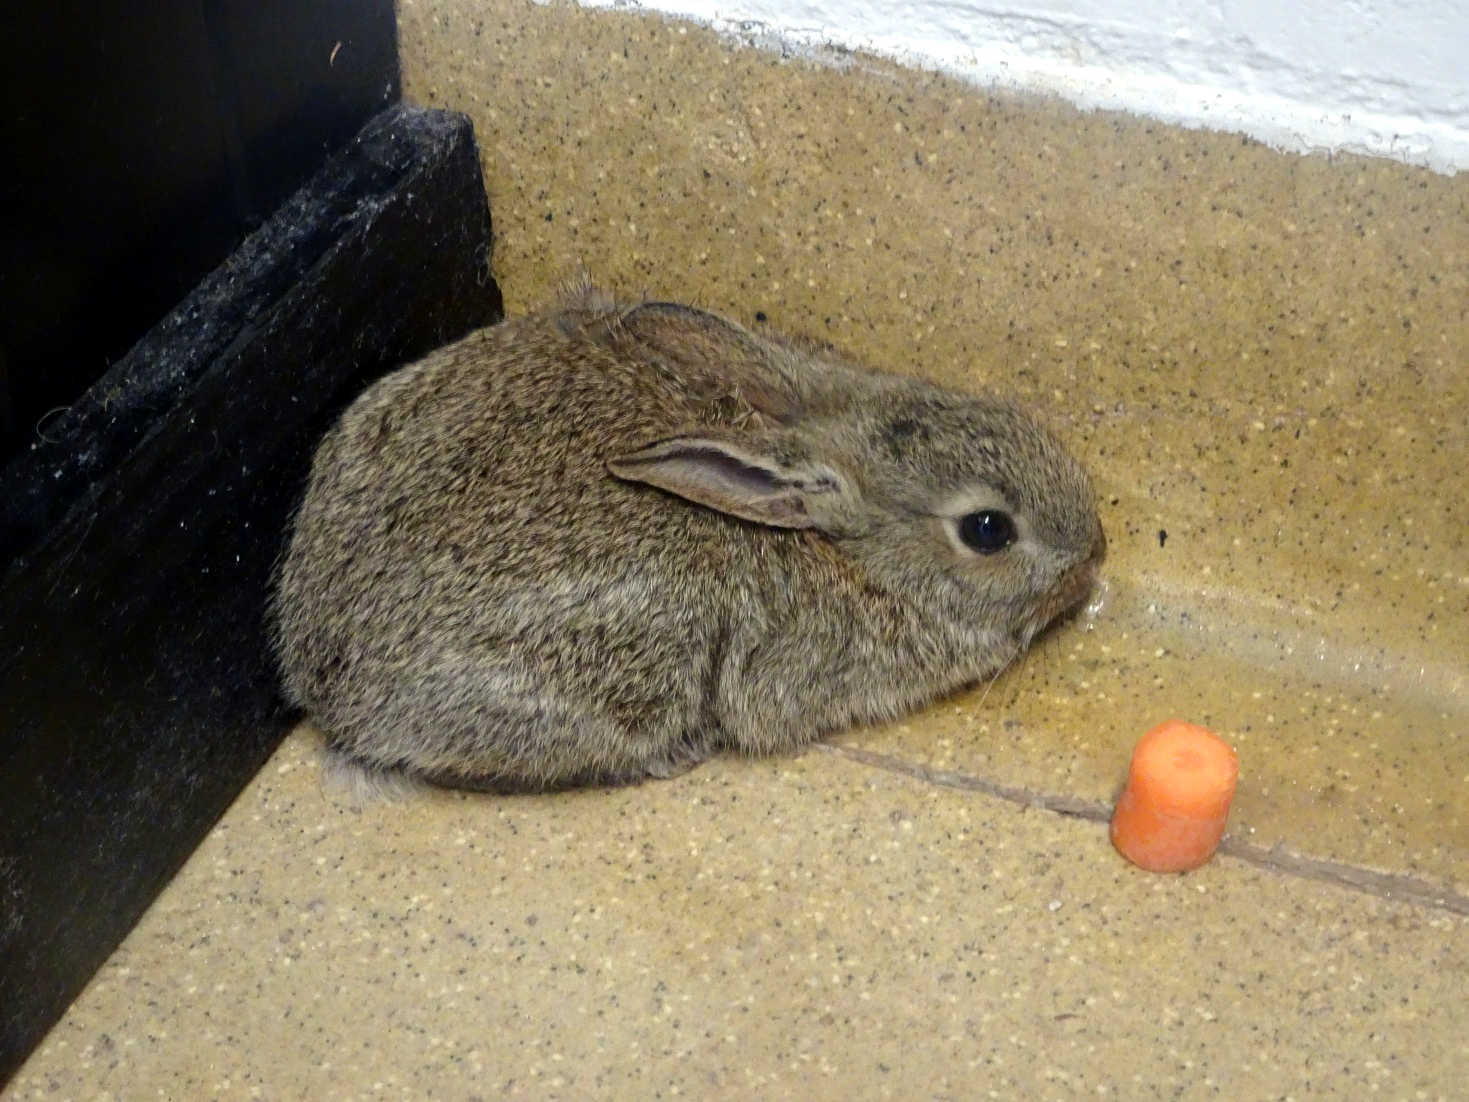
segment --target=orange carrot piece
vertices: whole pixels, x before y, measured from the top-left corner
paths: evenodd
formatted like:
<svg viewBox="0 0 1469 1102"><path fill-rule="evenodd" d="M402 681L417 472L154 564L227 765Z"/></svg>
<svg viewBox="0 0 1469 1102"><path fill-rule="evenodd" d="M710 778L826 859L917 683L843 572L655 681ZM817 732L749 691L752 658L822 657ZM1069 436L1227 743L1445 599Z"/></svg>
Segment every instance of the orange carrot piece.
<svg viewBox="0 0 1469 1102"><path fill-rule="evenodd" d="M1134 750L1127 784L1116 806L1111 825L1111 840L1121 854L1139 867L1156 872L1181 872L1199 867L1210 859L1222 838L1238 775L1238 760L1233 748L1204 727L1169 719L1144 735Z"/></svg>

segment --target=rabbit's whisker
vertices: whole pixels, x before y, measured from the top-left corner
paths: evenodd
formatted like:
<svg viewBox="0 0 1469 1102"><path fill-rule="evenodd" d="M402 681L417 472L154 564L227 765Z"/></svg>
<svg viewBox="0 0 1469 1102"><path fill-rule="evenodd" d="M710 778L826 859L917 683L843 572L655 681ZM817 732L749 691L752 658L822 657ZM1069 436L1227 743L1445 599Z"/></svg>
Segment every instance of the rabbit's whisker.
<svg viewBox="0 0 1469 1102"><path fill-rule="evenodd" d="M995 671L986 685L976 706L977 709L982 708L990 692L1001 677L1016 661L1024 651L1024 647L1017 645L1010 653L1003 662Z"/></svg>

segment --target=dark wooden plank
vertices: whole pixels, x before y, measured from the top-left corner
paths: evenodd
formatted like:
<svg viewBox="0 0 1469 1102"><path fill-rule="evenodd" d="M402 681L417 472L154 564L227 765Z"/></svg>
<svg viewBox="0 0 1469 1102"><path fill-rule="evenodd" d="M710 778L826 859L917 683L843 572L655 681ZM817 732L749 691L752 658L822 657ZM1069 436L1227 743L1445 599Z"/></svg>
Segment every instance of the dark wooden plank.
<svg viewBox="0 0 1469 1102"><path fill-rule="evenodd" d="M307 470L311 448L332 415L373 376L500 316L500 297L488 273L490 223L472 131L464 117L395 107L374 121L49 430L50 443L24 455L0 476L0 541L10 558L0 583L0 1078L10 1075L276 745L289 721L277 694L263 617L269 576Z"/></svg>

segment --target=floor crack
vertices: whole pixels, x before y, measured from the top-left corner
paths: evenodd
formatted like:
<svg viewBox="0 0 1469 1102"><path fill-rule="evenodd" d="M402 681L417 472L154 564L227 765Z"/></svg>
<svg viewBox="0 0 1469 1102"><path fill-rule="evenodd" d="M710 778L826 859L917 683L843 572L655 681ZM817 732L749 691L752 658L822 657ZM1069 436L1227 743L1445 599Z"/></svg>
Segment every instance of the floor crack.
<svg viewBox="0 0 1469 1102"><path fill-rule="evenodd" d="M1256 845L1227 835L1218 852L1264 869L1326 883L1388 901L1409 903L1469 917L1469 897L1429 880L1401 874L1387 873L1346 863L1307 857L1280 848ZM822 743L817 748L861 764L899 774L934 785L993 796L1023 807L1038 809L1105 824L1110 820L1111 806L1102 801L1060 794L1038 792L1023 787L1006 785L964 773L938 769L851 746Z"/></svg>

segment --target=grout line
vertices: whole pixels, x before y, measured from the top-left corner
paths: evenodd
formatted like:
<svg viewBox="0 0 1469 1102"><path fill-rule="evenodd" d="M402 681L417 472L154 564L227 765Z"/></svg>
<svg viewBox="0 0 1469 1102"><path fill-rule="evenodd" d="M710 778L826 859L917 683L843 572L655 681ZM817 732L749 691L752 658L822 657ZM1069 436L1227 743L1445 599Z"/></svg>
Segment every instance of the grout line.
<svg viewBox="0 0 1469 1102"><path fill-rule="evenodd" d="M1028 789L1004 785L970 775L935 769L858 748L817 742L816 748L860 763L898 773L938 786L985 793L1024 807L1043 809L1071 817L1106 823L1110 820L1110 810L1100 801L1061 795L1038 793Z"/></svg>
<svg viewBox="0 0 1469 1102"><path fill-rule="evenodd" d="M1259 867L1326 883L1393 902L1403 902L1469 917L1469 897L1426 879L1400 874L1386 873L1346 863L1313 858L1289 852L1279 847L1265 847L1226 837L1219 852Z"/></svg>
<svg viewBox="0 0 1469 1102"><path fill-rule="evenodd" d="M1311 858L1286 851L1279 847L1264 847L1226 836L1218 852L1267 870L1321 882L1392 902L1403 902L1469 917L1469 897L1422 878L1381 872L1341 862ZM940 770L850 746L818 743L815 748L869 766L904 775L929 784L989 795L1023 807L1041 809L1069 817L1101 823L1110 822L1110 807L1102 801L1057 794L1039 793L1026 788L1005 785L963 773Z"/></svg>

